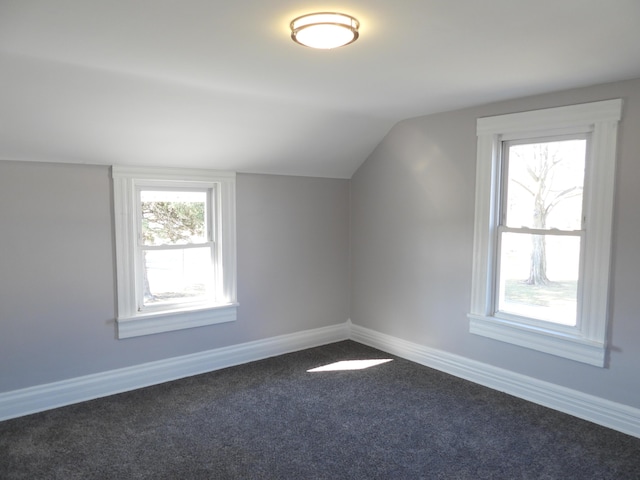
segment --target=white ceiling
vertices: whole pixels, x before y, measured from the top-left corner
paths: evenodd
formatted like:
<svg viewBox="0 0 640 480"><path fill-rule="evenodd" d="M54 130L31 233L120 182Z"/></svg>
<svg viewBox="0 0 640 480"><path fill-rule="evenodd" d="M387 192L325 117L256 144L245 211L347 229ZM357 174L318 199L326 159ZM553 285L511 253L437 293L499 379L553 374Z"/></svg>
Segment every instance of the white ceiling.
<svg viewBox="0 0 640 480"><path fill-rule="evenodd" d="M555 90L640 77L640 0L355 0L351 1L239 0L0 0L0 159L84 163L203 167L251 172L349 178L396 122L411 117ZM292 43L288 24L295 16L313 11L341 11L356 16L361 22L360 39L352 45L331 51L315 51Z"/></svg>

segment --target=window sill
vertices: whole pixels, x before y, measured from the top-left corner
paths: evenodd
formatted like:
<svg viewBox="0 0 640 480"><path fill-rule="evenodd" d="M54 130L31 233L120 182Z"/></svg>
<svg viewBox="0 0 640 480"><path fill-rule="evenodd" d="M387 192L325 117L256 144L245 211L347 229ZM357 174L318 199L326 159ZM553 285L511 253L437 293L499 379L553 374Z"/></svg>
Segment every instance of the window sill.
<svg viewBox="0 0 640 480"><path fill-rule="evenodd" d="M470 333L517 345L599 367L604 367L605 362L606 348L604 344L588 340L572 335L565 334L554 331L512 322L494 317L469 314L470 324Z"/></svg>
<svg viewBox="0 0 640 480"><path fill-rule="evenodd" d="M237 303L233 303L195 310L188 310L140 314L132 317L122 318L117 318L117 334L119 339L134 337L210 325L235 321L237 317Z"/></svg>

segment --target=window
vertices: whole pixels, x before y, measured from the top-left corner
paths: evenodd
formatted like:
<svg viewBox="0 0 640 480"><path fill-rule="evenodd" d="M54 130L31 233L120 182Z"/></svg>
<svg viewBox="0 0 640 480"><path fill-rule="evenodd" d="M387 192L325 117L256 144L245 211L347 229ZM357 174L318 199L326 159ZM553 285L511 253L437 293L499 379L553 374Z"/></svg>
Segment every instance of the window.
<svg viewBox="0 0 640 480"><path fill-rule="evenodd" d="M617 129L621 114L621 99L483 118L477 120L478 139L473 270L470 317L470 332L593 365L605 366L609 273L614 187Z"/></svg>
<svg viewBox="0 0 640 480"><path fill-rule="evenodd" d="M159 169L113 166L112 171L114 190L118 310L117 325L119 338L124 338L231 321L236 317L235 174L202 170L180 169Z"/></svg>
<svg viewBox="0 0 640 480"><path fill-rule="evenodd" d="M497 279L496 312L506 317L510 315L573 326L577 324L578 288L579 273L583 252L583 213L584 168L587 149L587 136L577 136L502 142L501 182L502 194L499 200L497 226Z"/></svg>

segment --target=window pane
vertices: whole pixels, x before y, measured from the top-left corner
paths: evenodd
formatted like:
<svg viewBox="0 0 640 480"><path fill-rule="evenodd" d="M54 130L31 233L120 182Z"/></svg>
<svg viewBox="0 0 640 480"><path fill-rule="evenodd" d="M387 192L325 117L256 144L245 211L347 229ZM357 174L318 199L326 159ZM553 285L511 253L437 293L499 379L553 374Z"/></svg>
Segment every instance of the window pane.
<svg viewBox="0 0 640 480"><path fill-rule="evenodd" d="M575 326L577 315L577 299L580 251L580 236L535 235L518 233L503 233L502 237L497 311L553 322L559 324Z"/></svg>
<svg viewBox="0 0 640 480"><path fill-rule="evenodd" d="M207 237L206 224L206 211L207 191L178 191L142 190L140 194L142 213L142 241L144 245L180 245L205 242Z"/></svg>
<svg viewBox="0 0 640 480"><path fill-rule="evenodd" d="M144 292L143 304L147 306L171 303L199 302L212 300L213 284L212 253L210 247L145 251L143 258Z"/></svg>
<svg viewBox="0 0 640 480"><path fill-rule="evenodd" d="M508 167L506 209L506 225L513 228L524 227L542 229L581 230L581 225L586 146L586 139L573 139L568 140L508 145Z"/></svg>

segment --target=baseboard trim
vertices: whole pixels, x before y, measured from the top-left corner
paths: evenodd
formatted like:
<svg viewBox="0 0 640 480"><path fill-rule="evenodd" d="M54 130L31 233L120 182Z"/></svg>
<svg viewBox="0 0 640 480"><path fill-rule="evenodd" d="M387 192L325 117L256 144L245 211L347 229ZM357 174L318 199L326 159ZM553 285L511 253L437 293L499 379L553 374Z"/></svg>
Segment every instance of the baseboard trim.
<svg viewBox="0 0 640 480"><path fill-rule="evenodd" d="M554 384L546 382L459 356L420 345L349 323L350 339L415 362L488 387L574 416L636 437L640 438L640 409L614 402Z"/></svg>
<svg viewBox="0 0 640 480"><path fill-rule="evenodd" d="M229 367L348 339L349 333L349 323L344 323L336 325L269 338L192 354L89 375L8 392L0 394L0 421L22 416L106 396L149 386Z"/></svg>
<svg viewBox="0 0 640 480"><path fill-rule="evenodd" d="M636 437L640 438L640 409L631 407L536 379L401 339L347 322L346 323L260 340L162 360L8 392L0 394L0 421L174 380L280 355L349 339L447 373Z"/></svg>

